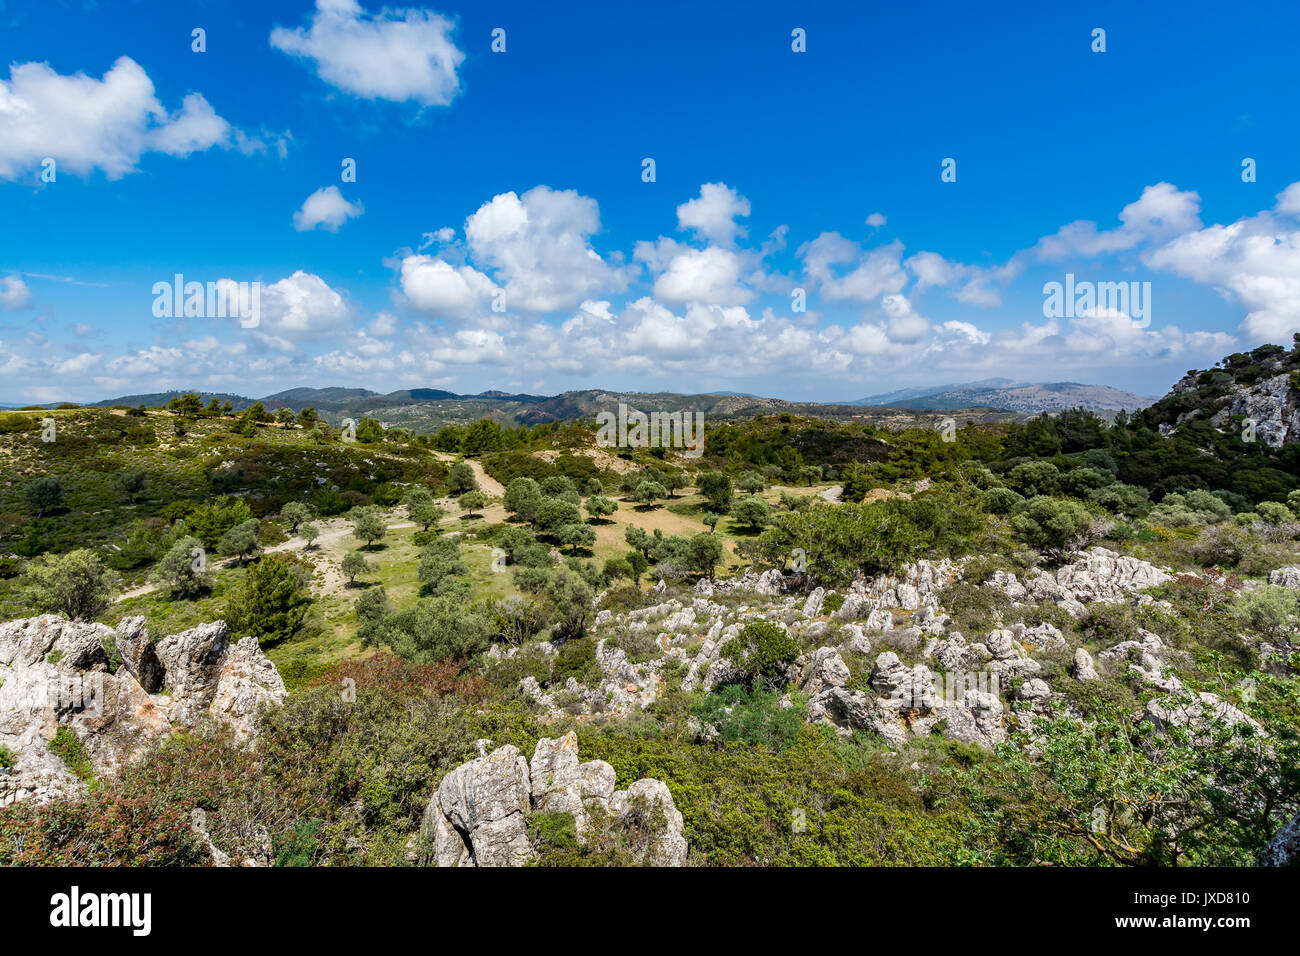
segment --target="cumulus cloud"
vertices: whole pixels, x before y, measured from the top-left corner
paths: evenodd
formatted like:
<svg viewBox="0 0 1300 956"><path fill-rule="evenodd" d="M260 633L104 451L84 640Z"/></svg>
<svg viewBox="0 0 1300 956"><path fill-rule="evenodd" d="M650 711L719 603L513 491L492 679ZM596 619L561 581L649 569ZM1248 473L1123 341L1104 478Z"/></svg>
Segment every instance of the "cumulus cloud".
<svg viewBox="0 0 1300 956"><path fill-rule="evenodd" d="M31 300L30 289L20 277L16 275L0 278L0 310L15 310L27 306Z"/></svg>
<svg viewBox="0 0 1300 956"><path fill-rule="evenodd" d="M802 260L807 278L816 286L823 297L831 300L876 301L883 295L900 292L909 280L900 262L903 246L901 242L896 241L887 245L864 251L857 245L836 232L824 232L815 239L799 247L796 254ZM851 266L841 276L835 266Z"/></svg>
<svg viewBox="0 0 1300 956"><path fill-rule="evenodd" d="M319 276L299 270L291 275L263 288L261 294L261 334L269 339L274 336L316 336L338 331L347 326L352 318L352 311L341 294L332 288ZM271 343L284 348L284 344L278 340Z"/></svg>
<svg viewBox="0 0 1300 956"><path fill-rule="evenodd" d="M714 305L733 305L747 302L753 298L753 292L741 286L741 258L731 251L714 245L702 250L686 249L671 258L663 271L654 282L654 293L657 298L671 305L680 305L692 302Z"/></svg>
<svg viewBox="0 0 1300 956"><path fill-rule="evenodd" d="M270 36L271 46L293 56L314 61L318 75L327 83L362 98L400 102L413 101L425 106L446 106L461 91L457 71L465 56L450 39L455 25L445 17L425 9L385 9L372 17L354 0L318 0L309 28L274 28Z"/></svg>
<svg viewBox="0 0 1300 956"><path fill-rule="evenodd" d="M311 231L319 226L331 232L337 232L339 228L347 219L360 216L364 210L359 203L354 204L345 200L337 186L332 185L317 190L308 197L293 217L294 228L299 231Z"/></svg>
<svg viewBox="0 0 1300 956"><path fill-rule="evenodd" d="M751 209L749 201L724 183L706 183L701 186L700 196L677 207L679 229L693 231L700 239L726 246L733 245L737 237L746 236L746 230L735 221L738 217L749 217Z"/></svg>
<svg viewBox="0 0 1300 956"><path fill-rule="evenodd" d="M1111 254L1132 249L1140 244L1174 236L1200 227L1200 197L1195 191L1181 191L1170 183L1162 182L1145 188L1139 199L1124 207L1119 216L1122 225L1115 229L1099 231L1095 222L1080 220L1066 225L1053 235L1040 239L1033 251L1041 260L1058 260L1076 256L1090 257Z"/></svg>
<svg viewBox="0 0 1300 956"><path fill-rule="evenodd" d="M1293 184L1279 194L1275 208L1224 226L1218 224L1181 235L1147 253L1142 260L1153 269L1165 270L1217 288L1225 295L1242 303L1248 311L1240 327L1249 340L1288 344L1293 333L1300 330L1300 227L1290 219L1300 213L1300 183Z"/></svg>
<svg viewBox="0 0 1300 956"><path fill-rule="evenodd" d="M0 81L0 178L12 179L39 168L44 157L54 158L58 170L86 176L98 168L111 180L133 172L144 153L157 152L181 157L216 146L242 145L254 149L253 142L236 132L199 93L188 94L177 112L169 113L157 99L153 83L143 68L124 55L99 80L82 73L62 76L44 62L11 65L9 82Z"/></svg>
<svg viewBox="0 0 1300 956"><path fill-rule="evenodd" d="M415 309L434 317L447 318L465 318L484 309L498 288L488 276L467 265L453 265L443 259L417 253L403 259L400 266L400 288Z"/></svg>
<svg viewBox="0 0 1300 956"><path fill-rule="evenodd" d="M519 196L513 191L495 196L466 220L465 233L470 253L478 265L493 269L497 281L505 287L507 305L511 310L548 311L570 308L584 299L604 291L624 291L629 280L625 269L605 261L593 248L589 239L601 229L597 202L572 190L554 190L541 184Z"/></svg>

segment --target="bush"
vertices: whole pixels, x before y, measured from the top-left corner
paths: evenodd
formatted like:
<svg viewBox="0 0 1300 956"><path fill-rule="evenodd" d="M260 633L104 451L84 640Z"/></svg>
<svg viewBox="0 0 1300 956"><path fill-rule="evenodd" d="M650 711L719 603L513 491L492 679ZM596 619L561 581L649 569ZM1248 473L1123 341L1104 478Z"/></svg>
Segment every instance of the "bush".
<svg viewBox="0 0 1300 956"><path fill-rule="evenodd" d="M293 638L301 629L311 600L306 585L306 575L289 557L278 554L264 557L250 567L242 583L228 600L224 615L232 637L254 636L262 646L275 645Z"/></svg>
<svg viewBox="0 0 1300 956"><path fill-rule="evenodd" d="M784 685L790 669L801 650L796 640L783 628L771 621L760 620L747 623L737 637L728 641L721 649L722 655L733 664L744 680L753 687L777 688Z"/></svg>
<svg viewBox="0 0 1300 956"><path fill-rule="evenodd" d="M28 505L38 518L43 516L48 512L55 510L62 505L65 496L63 487L57 478L50 476L41 476L32 481L24 488L24 497Z"/></svg>
<svg viewBox="0 0 1300 956"><path fill-rule="evenodd" d="M82 548L58 557L43 557L28 565L24 578L27 601L40 612L60 614L71 620L91 620L108 609L112 593L119 583L117 576L108 570L94 552Z"/></svg>
<svg viewBox="0 0 1300 956"><path fill-rule="evenodd" d="M1010 523L1013 532L1019 540L1047 555L1059 558L1087 543L1093 531L1094 519L1083 505L1068 499L1039 496L1029 500L1021 511L1011 516Z"/></svg>

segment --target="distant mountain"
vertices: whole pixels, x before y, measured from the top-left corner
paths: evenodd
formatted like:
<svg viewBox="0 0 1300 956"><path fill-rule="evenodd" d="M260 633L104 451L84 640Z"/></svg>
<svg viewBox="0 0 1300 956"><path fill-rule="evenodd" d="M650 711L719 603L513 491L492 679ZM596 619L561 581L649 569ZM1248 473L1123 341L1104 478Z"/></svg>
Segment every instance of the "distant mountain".
<svg viewBox="0 0 1300 956"><path fill-rule="evenodd" d="M199 392L204 405L214 398L240 412L259 400L268 409L314 407L324 420L337 425L344 419L375 418L388 427L405 427L422 434L449 425L466 426L486 417L508 427L595 418L602 411L616 412L620 403L641 412L699 412L714 420L751 418L760 415L783 414L868 423L890 427L927 426L940 416L938 411L924 407L900 407L900 403L834 404L788 401L732 392L717 392L708 394L644 393L590 389L545 396L490 390L470 396L439 389L413 388L382 394L363 388L327 387L296 387L257 399L224 393ZM123 396L94 403L99 408L119 405L161 407L183 390ZM1023 420L1024 414L985 407L964 409L964 417L982 424Z"/></svg>
<svg viewBox="0 0 1300 956"><path fill-rule="evenodd" d="M158 407L165 406L169 400L189 391L188 389L175 389L167 391L122 396L93 403L89 403L89 407L99 407L104 408L117 406L146 407ZM217 393L202 391L197 393L205 405L215 397L219 403L229 402L236 411L245 409L254 403L255 399L229 393Z"/></svg>
<svg viewBox="0 0 1300 956"><path fill-rule="evenodd" d="M1090 385L1072 382L1024 383L1006 379L990 379L965 384L912 388L868 397L849 403L856 405L886 405L904 408L943 410L977 407L991 407L1027 414L1035 414L1080 407L1099 413L1116 412L1122 409L1132 412L1152 405L1156 399L1102 385Z"/></svg>

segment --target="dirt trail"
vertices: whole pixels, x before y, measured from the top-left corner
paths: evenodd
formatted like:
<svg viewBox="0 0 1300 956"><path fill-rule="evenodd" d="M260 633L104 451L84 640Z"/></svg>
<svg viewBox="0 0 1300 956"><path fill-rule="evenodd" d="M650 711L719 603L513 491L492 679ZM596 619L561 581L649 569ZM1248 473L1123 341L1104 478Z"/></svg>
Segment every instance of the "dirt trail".
<svg viewBox="0 0 1300 956"><path fill-rule="evenodd" d="M463 460L469 465L474 474L480 490L491 497L503 497L506 489L498 481L487 474L478 460L467 458ZM443 461L456 462L456 456L446 452L434 452L435 456Z"/></svg>
<svg viewBox="0 0 1300 956"><path fill-rule="evenodd" d="M297 550L321 575L323 580L318 597L339 591L346 582L336 560L323 549L334 547L352 535L351 524L346 518L334 518L312 523L318 527L320 533L314 540L312 549L308 552L304 538L294 536L283 542L263 549L261 553L266 554ZM158 591L157 585L150 583L123 592L115 598L115 604ZM223 569L236 566L240 561L236 557L213 563L213 569ZM401 530L416 527L410 520L386 525L389 531Z"/></svg>

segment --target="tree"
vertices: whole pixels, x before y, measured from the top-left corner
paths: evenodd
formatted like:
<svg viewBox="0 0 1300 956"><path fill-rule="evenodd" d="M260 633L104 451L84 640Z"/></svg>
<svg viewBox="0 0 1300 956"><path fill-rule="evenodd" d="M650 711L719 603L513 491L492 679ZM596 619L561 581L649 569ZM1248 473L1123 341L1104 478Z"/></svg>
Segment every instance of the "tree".
<svg viewBox="0 0 1300 956"><path fill-rule="evenodd" d="M771 518L771 510L766 501L755 495L750 495L735 502L732 511L732 516L739 524L756 532L764 528Z"/></svg>
<svg viewBox="0 0 1300 956"><path fill-rule="evenodd" d="M625 529L624 536L626 543L648 559L651 555L654 543L650 535L643 529L629 524Z"/></svg>
<svg viewBox="0 0 1300 956"><path fill-rule="evenodd" d="M589 548L595 544L597 534L593 528L585 524L578 523L562 526L558 531L557 536L562 546L569 548L572 553L580 548Z"/></svg>
<svg viewBox="0 0 1300 956"><path fill-rule="evenodd" d="M468 608L459 597L434 597L421 599L411 607L378 618L377 624L365 625L367 641L388 646L396 655L420 665L428 665L467 658L487 648L490 636L489 626L483 616ZM376 615L376 609L367 604L366 613Z"/></svg>
<svg viewBox="0 0 1300 956"><path fill-rule="evenodd" d="M112 593L118 583L118 578L105 567L97 555L86 549L78 549L61 556L43 557L28 565L24 575L28 602L44 613L58 613L71 620L91 620L109 607Z"/></svg>
<svg viewBox="0 0 1300 956"><path fill-rule="evenodd" d="M472 467L466 461L459 461L453 465L448 474L448 493L454 497L467 492L478 490L478 483Z"/></svg>
<svg viewBox="0 0 1300 956"><path fill-rule="evenodd" d="M438 524L446 514L446 509L436 503L431 499L426 502L421 502L408 509L408 513L411 519L422 526L422 530L428 531L430 527Z"/></svg>
<svg viewBox="0 0 1300 956"><path fill-rule="evenodd" d="M168 401L167 408L179 416L186 417L193 417L199 415L202 410L202 403L199 395L193 392L175 396Z"/></svg>
<svg viewBox="0 0 1300 956"><path fill-rule="evenodd" d="M723 472L705 472L699 476L697 483L700 493L706 500L708 509L723 514L729 512L731 507L733 494L732 482L730 476Z"/></svg>
<svg viewBox="0 0 1300 956"><path fill-rule="evenodd" d="M382 514L378 508L371 506L354 508L351 513L354 536L365 542L368 549L373 549L373 544L385 537L387 529Z"/></svg>
<svg viewBox="0 0 1300 956"><path fill-rule="evenodd" d="M353 605L358 624L357 635L363 647L372 647L377 645L382 634L385 620L391 611L385 587L381 584L366 590Z"/></svg>
<svg viewBox="0 0 1300 956"><path fill-rule="evenodd" d="M292 410L288 408L280 408L275 413L275 418L282 428L287 429L293 425L295 420L295 416Z"/></svg>
<svg viewBox="0 0 1300 956"><path fill-rule="evenodd" d="M721 516L716 512L707 509L703 514L701 520L709 529L711 534L714 532Z"/></svg>
<svg viewBox="0 0 1300 956"><path fill-rule="evenodd" d="M148 482L148 474L143 471L128 471L121 474L118 479L118 487L130 503L135 504L138 498L143 497L146 491Z"/></svg>
<svg viewBox="0 0 1300 956"><path fill-rule="evenodd" d="M354 584L357 577L373 570L373 565L365 559L359 551L350 551L344 557L341 563L341 571L349 578L349 585Z"/></svg>
<svg viewBox="0 0 1300 956"><path fill-rule="evenodd" d="M744 681L756 688L777 689L784 685L801 650L798 642L782 627L774 621L758 620L746 624L737 637L726 642L721 649L722 656L732 663Z"/></svg>
<svg viewBox="0 0 1300 956"><path fill-rule="evenodd" d="M319 420L319 416L314 407L308 406L299 411L297 417L298 422L306 429L312 428Z"/></svg>
<svg viewBox="0 0 1300 956"><path fill-rule="evenodd" d="M617 511L617 504L611 499L602 495L593 495L587 499L584 507L595 521L603 523L604 517Z"/></svg>
<svg viewBox="0 0 1300 956"><path fill-rule="evenodd" d="M1037 496L1031 499L1016 513L1010 517L1010 525L1017 538L1031 547L1052 557L1062 557L1086 543L1094 524L1094 519L1084 506L1070 499Z"/></svg>
<svg viewBox="0 0 1300 956"><path fill-rule="evenodd" d="M149 580L172 598L189 599L211 589L215 583L215 576L208 568L205 553L199 540L192 536L186 536L176 541L154 568Z"/></svg>
<svg viewBox="0 0 1300 956"><path fill-rule="evenodd" d="M417 575L427 593L449 597L465 594L471 585L468 579L469 569L461 559L459 540L455 537L446 536L436 538L421 551Z"/></svg>
<svg viewBox="0 0 1300 956"><path fill-rule="evenodd" d="M64 499L64 490L59 480L51 476L41 476L28 483L24 490L24 497L29 507L35 512L37 517L43 517L45 513L56 509L61 506Z"/></svg>
<svg viewBox="0 0 1300 956"><path fill-rule="evenodd" d="M217 547L218 551L223 554L238 557L241 563L246 563L248 557L258 550L259 544L258 539L259 523L257 519L248 519L225 532L219 540Z"/></svg>
<svg viewBox="0 0 1300 956"><path fill-rule="evenodd" d="M254 517L251 510L243 498L233 498L209 500L198 506L185 517L185 522L190 531L203 542L207 548L215 548L221 536L231 528Z"/></svg>
<svg viewBox="0 0 1300 956"><path fill-rule="evenodd" d="M375 443L382 442L384 438L384 429L378 420L366 417L362 419L355 430L355 437L358 443Z"/></svg>
<svg viewBox="0 0 1300 956"><path fill-rule="evenodd" d="M736 480L736 488L749 494L756 494L762 491L766 488L766 482L761 474L753 471L746 471Z"/></svg>
<svg viewBox="0 0 1300 956"><path fill-rule="evenodd" d="M595 594L594 590L579 574L567 567L560 567L551 574L543 592L545 602L555 623L555 635L565 640L571 640L582 637L592 614L592 604Z"/></svg>
<svg viewBox="0 0 1300 956"><path fill-rule="evenodd" d="M667 491L661 483L646 480L639 483L633 495L634 499L643 505L653 508L656 500L667 497Z"/></svg>
<svg viewBox="0 0 1300 956"><path fill-rule="evenodd" d="M534 521L535 526L543 533L553 534L563 526L581 522L581 513L575 505L559 499L543 499L538 507Z"/></svg>
<svg viewBox="0 0 1300 956"><path fill-rule="evenodd" d="M674 497L674 492L689 487L690 481L688 477L684 472L675 469L667 472L664 479L663 484L669 491L669 496Z"/></svg>
<svg viewBox="0 0 1300 956"><path fill-rule="evenodd" d="M561 499L576 505L580 503L581 499L578 489L573 480L564 475L552 475L543 479L540 483L540 491L544 497Z"/></svg>
<svg viewBox="0 0 1300 956"><path fill-rule="evenodd" d="M301 628L310 602L306 586L306 574L285 555L268 555L249 567L241 586L233 593L227 604L225 616L231 635L237 639L246 636L254 636L262 646L280 643L295 636Z"/></svg>
<svg viewBox="0 0 1300 956"><path fill-rule="evenodd" d="M692 569L712 580L716 566L722 562L724 554L722 540L711 533L699 533L689 538L689 562Z"/></svg>
<svg viewBox="0 0 1300 956"><path fill-rule="evenodd" d="M305 543L305 548L309 549L313 547L313 543L319 536L319 530L316 525L308 523L301 526L299 534L303 539Z"/></svg>
<svg viewBox="0 0 1300 956"><path fill-rule="evenodd" d="M463 511L469 514L485 507L488 503L489 499L482 491L474 490L461 495L458 500L458 504Z"/></svg>
<svg viewBox="0 0 1300 956"><path fill-rule="evenodd" d="M525 477L517 477L508 483L504 498L504 506L508 513L524 521L532 522L543 499L540 487L535 480Z"/></svg>
<svg viewBox="0 0 1300 956"><path fill-rule="evenodd" d="M280 517L289 527L291 533L298 533L300 527L311 518L311 511L306 504L299 502L288 502L281 508Z"/></svg>

